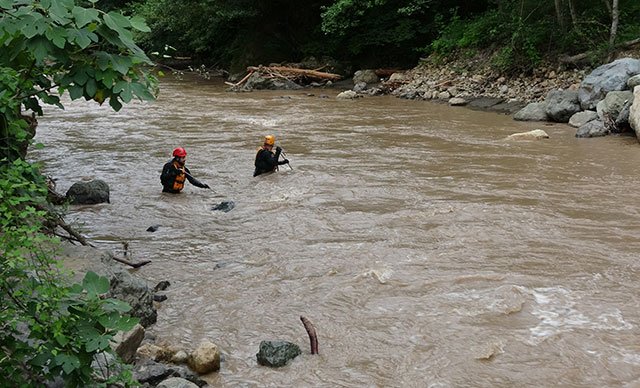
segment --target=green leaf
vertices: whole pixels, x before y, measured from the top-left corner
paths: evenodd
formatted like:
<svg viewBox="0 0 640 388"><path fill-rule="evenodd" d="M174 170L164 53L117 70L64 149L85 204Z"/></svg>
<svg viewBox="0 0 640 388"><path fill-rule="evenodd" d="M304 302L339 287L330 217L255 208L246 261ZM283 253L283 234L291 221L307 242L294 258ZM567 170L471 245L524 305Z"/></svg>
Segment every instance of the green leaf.
<svg viewBox="0 0 640 388"><path fill-rule="evenodd" d="M118 76L117 73L110 69L105 70L101 72L99 70L96 74L96 78L97 80L102 82L102 83L106 88L110 89L113 87L114 83L114 79Z"/></svg>
<svg viewBox="0 0 640 388"><path fill-rule="evenodd" d="M117 55L113 55L111 59L112 64L114 69L123 75L126 75L129 71L132 65L132 62L130 57L126 57Z"/></svg>
<svg viewBox="0 0 640 388"><path fill-rule="evenodd" d="M42 63L49 53L52 47L52 45L50 41L44 37L39 36L29 40L26 44L26 48L31 51L34 57L38 63Z"/></svg>
<svg viewBox="0 0 640 388"><path fill-rule="evenodd" d="M95 96L97 88L96 81L92 78L90 78L87 82L85 86L85 89L86 95L92 98Z"/></svg>
<svg viewBox="0 0 640 388"><path fill-rule="evenodd" d="M55 338L59 345L63 347L67 345L70 341L67 337L60 334L59 334L55 336Z"/></svg>
<svg viewBox="0 0 640 388"><path fill-rule="evenodd" d="M81 28L94 21L99 20L99 15L98 10L90 8L84 8L76 6L72 9L73 16L75 19L75 23L78 28Z"/></svg>
<svg viewBox="0 0 640 388"><path fill-rule="evenodd" d="M156 99L146 86L140 83L136 82L132 82L131 84L131 88L133 92L140 100L144 100L149 101Z"/></svg>
<svg viewBox="0 0 640 388"><path fill-rule="evenodd" d="M134 16L130 18L131 27L132 27L139 31L144 32L151 32L151 30L148 26L143 18L139 16Z"/></svg>
<svg viewBox="0 0 640 388"><path fill-rule="evenodd" d="M58 26L54 26L53 28L46 30L45 36L52 41L54 45L62 49L63 49L66 43L67 39L67 33L66 29Z"/></svg>
<svg viewBox="0 0 640 388"><path fill-rule="evenodd" d="M89 46L93 42L98 42L98 37L95 33L91 32L85 28L78 30L71 28L67 30L70 41L72 38L80 48L84 49Z"/></svg>
<svg viewBox="0 0 640 388"><path fill-rule="evenodd" d="M107 14L103 15L103 19L109 28L113 29L113 30L118 32L122 31L126 31L126 28L132 27L129 19L118 12L111 11Z"/></svg>
<svg viewBox="0 0 640 388"><path fill-rule="evenodd" d="M1 8L9 10L13 8L13 0L0 0L0 8Z"/></svg>
<svg viewBox="0 0 640 388"><path fill-rule="evenodd" d="M27 15L23 17L23 26L21 29L26 38L30 39L37 35L42 35L47 29L47 25L43 18L42 14L34 13Z"/></svg>
<svg viewBox="0 0 640 388"><path fill-rule="evenodd" d="M119 313L124 313L128 312L132 309L130 305L127 303L123 301L116 299L110 298L104 300L104 306L103 306L105 311L111 311L109 312L115 311Z"/></svg>
<svg viewBox="0 0 640 388"><path fill-rule="evenodd" d="M103 71L107 70L111 64L112 58L111 54L109 54L103 51L100 51L95 54L96 56L98 68Z"/></svg>
<svg viewBox="0 0 640 388"><path fill-rule="evenodd" d="M74 370L80 367L80 360L75 355L65 354L64 353L58 355L54 358L55 364L61 366L66 374L70 374Z"/></svg>
<svg viewBox="0 0 640 388"><path fill-rule="evenodd" d="M109 342L110 336L100 335L96 333L96 335L89 337L86 343L85 348L87 352L93 352L99 350L104 350L109 346Z"/></svg>
<svg viewBox="0 0 640 388"><path fill-rule="evenodd" d="M89 77L87 73L84 68L79 68L81 69L76 70L75 74L72 74L72 80L75 84L80 85L85 85Z"/></svg>
<svg viewBox="0 0 640 388"><path fill-rule="evenodd" d="M122 105L118 100L116 95L112 95L109 99L109 104L116 112L120 110L122 107Z"/></svg>
<svg viewBox="0 0 640 388"><path fill-rule="evenodd" d="M93 272L89 270L86 274L83 280L83 286L90 296L100 295L109 292L109 280L105 277L100 276Z"/></svg>
<svg viewBox="0 0 640 388"><path fill-rule="evenodd" d="M56 22L62 25L65 25L71 22L69 18L71 15L68 8L64 6L66 2L57 0L56 1L52 1L49 10L49 16Z"/></svg>
<svg viewBox="0 0 640 388"><path fill-rule="evenodd" d="M132 97L131 85L129 82L123 81L118 81L115 86L114 85L113 91L115 94L119 94L123 102L127 103L131 101Z"/></svg>

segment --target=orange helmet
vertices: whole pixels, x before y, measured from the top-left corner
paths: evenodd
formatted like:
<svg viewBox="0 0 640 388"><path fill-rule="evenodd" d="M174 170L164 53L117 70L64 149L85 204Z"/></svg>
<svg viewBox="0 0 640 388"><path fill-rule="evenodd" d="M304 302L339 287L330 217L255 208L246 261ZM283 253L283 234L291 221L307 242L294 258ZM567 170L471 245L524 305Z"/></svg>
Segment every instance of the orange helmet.
<svg viewBox="0 0 640 388"><path fill-rule="evenodd" d="M174 149L173 154L174 157L178 157L182 158L186 157L187 154L185 149L181 147L179 147Z"/></svg>
<svg viewBox="0 0 640 388"><path fill-rule="evenodd" d="M264 140L264 144L269 145L274 145L275 143L275 136L273 135L267 135Z"/></svg>

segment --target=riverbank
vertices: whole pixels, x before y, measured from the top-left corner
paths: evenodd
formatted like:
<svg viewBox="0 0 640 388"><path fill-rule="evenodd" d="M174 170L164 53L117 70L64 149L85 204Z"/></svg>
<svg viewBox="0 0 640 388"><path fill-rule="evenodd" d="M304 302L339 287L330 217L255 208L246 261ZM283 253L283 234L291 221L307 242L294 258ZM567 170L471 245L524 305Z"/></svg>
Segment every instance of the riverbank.
<svg viewBox="0 0 640 388"><path fill-rule="evenodd" d="M425 59L414 68L395 74L381 82L380 89L382 93L395 95L399 98L429 100L451 103L450 99L457 98L459 105L467 105L471 108L494 111L511 114L530 103L541 102L554 90L577 91L581 82L597 67L603 64L587 65L572 68L548 62L540 65L529 74L504 74L495 68L485 55L479 55L475 58L463 58L441 61L430 58ZM633 58L640 59L640 49L619 52L611 61L621 58Z"/></svg>

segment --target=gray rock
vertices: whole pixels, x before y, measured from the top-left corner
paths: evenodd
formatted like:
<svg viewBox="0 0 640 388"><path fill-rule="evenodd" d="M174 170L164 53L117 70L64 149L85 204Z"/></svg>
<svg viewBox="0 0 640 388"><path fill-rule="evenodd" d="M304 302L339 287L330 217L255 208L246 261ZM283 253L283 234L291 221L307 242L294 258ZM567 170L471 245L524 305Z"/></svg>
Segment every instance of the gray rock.
<svg viewBox="0 0 640 388"><path fill-rule="evenodd" d="M598 114L596 112L589 110L578 112L571 116L568 123L571 126L577 128L585 124L590 121L594 120L598 118Z"/></svg>
<svg viewBox="0 0 640 388"><path fill-rule="evenodd" d="M578 96L582 110L592 110L596 108L597 103L605 97L608 92L624 90L627 88L627 81L633 76L640 74L640 60L631 58L623 58L598 67L582 81L578 90Z"/></svg>
<svg viewBox="0 0 640 388"><path fill-rule="evenodd" d="M635 87L636 86L640 85L640 75L635 75L627 80L627 85L629 89L633 91Z"/></svg>
<svg viewBox="0 0 640 388"><path fill-rule="evenodd" d="M353 91L360 93L366 90L367 88L367 84L364 82L358 82L354 85L353 90Z"/></svg>
<svg viewBox="0 0 640 388"><path fill-rule="evenodd" d="M144 280L133 276L122 267L114 266L109 252L101 258L107 267L106 271L106 275L110 280L110 289L109 296L123 301L129 304L132 308L130 314L135 317L140 318L140 324L146 328L156 322L157 318L157 312L153 305L153 292Z"/></svg>
<svg viewBox="0 0 640 388"><path fill-rule="evenodd" d="M617 118L620 113L624 108L627 103L633 99L633 93L630 91L613 91L608 93L607 93L606 97L598 103L596 107L598 116L602 119L606 117Z"/></svg>
<svg viewBox="0 0 640 388"><path fill-rule="evenodd" d="M568 90L552 90L547 95L545 100L546 104L545 111L549 119L555 122L567 123L573 114L581 111L580 104L578 98L578 94L576 91Z"/></svg>
<svg viewBox="0 0 640 388"><path fill-rule="evenodd" d="M467 104L467 102L464 98L458 97L454 97L450 99L448 103L452 106L463 106Z"/></svg>
<svg viewBox="0 0 640 388"><path fill-rule="evenodd" d="M122 332L117 333L112 340L111 347L125 363L130 363L135 359L136 352L144 337L145 331L144 327L138 323L135 327L126 333Z"/></svg>
<svg viewBox="0 0 640 388"><path fill-rule="evenodd" d="M243 86L241 90L246 91L267 89L270 90L295 90L300 89L303 87L287 79L277 78L267 78L261 75L260 72L256 71L249 77Z"/></svg>
<svg viewBox="0 0 640 388"><path fill-rule="evenodd" d="M109 187L107 183L100 179L96 179L86 182L76 182L67 191L66 196L72 204L87 204L110 203L109 192Z"/></svg>
<svg viewBox="0 0 640 388"><path fill-rule="evenodd" d="M172 377L165 380L158 384L156 388L197 388L199 386L185 379L177 377Z"/></svg>
<svg viewBox="0 0 640 388"><path fill-rule="evenodd" d="M280 367L286 365L286 363L301 354L301 351L298 345L292 343L287 341L262 341L260 344L259 351L256 355L258 363L261 365L273 367Z"/></svg>
<svg viewBox="0 0 640 388"><path fill-rule="evenodd" d="M366 84L374 84L379 82L380 80L378 76L376 75L374 70L366 69L364 70L360 70L356 71L353 77L353 83L356 84L360 82L364 82Z"/></svg>
<svg viewBox="0 0 640 388"><path fill-rule="evenodd" d="M501 98L483 97L479 97L469 102L468 107L483 110L492 110L494 106L504 103L505 100Z"/></svg>
<svg viewBox="0 0 640 388"><path fill-rule="evenodd" d="M348 90L340 93L336 96L336 99L346 100L347 99L354 99L359 97L358 93L352 90Z"/></svg>
<svg viewBox="0 0 640 388"><path fill-rule="evenodd" d="M634 101L630 108L629 118L628 120L631 127L636 132L636 136L640 141L640 87L634 87Z"/></svg>
<svg viewBox="0 0 640 388"><path fill-rule="evenodd" d="M537 103L531 103L526 106L519 111L514 114L513 119L519 121L548 121L548 117L546 111L547 102L539 102Z"/></svg>
<svg viewBox="0 0 640 388"><path fill-rule="evenodd" d="M605 136L609 134L609 130L607 129L602 121L598 119L599 120L592 120L580 127L578 129L575 136L581 138L600 137Z"/></svg>
<svg viewBox="0 0 640 388"><path fill-rule="evenodd" d="M106 352L102 352L94 355L91 366L94 371L94 377L99 381L105 381L115 376L119 375L122 371L122 364L115 358L113 354Z"/></svg>

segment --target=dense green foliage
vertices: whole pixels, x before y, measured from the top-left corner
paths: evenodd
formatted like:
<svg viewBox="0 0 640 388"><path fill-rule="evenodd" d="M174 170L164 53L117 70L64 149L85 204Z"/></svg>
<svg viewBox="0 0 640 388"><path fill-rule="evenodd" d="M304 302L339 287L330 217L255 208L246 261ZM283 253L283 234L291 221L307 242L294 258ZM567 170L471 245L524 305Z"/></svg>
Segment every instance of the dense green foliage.
<svg viewBox="0 0 640 388"><path fill-rule="evenodd" d="M494 54L493 64L503 71L529 71L545 59L554 59L561 54L570 55L591 51L593 61L597 63L605 60L609 50L608 41L610 36L611 16L605 2L592 0L590 1L574 1L574 21L567 1L561 1L560 18L552 1L521 1L501 2L501 6L495 6L474 18L463 18L456 14L443 28L442 34L424 50L428 53L435 53L446 57L454 53L466 52L469 56L478 51L488 51ZM640 3L633 0L620 0L620 23L616 41L621 42L637 38L640 34Z"/></svg>
<svg viewBox="0 0 640 388"><path fill-rule="evenodd" d="M131 329L138 320L122 315L131 309L126 303L103 297L109 291L109 280L89 272L82 283L71 286L69 281L64 281L54 257L56 241L42 232L42 226L47 220L46 203L47 190L44 181L33 166L19 159L11 163L0 164L0 231L0 340L3 355L0 359L0 370L5 378L16 386L32 387L60 376L68 386L97 386L91 364L95 354L109 350L109 341L118 331ZM131 382L130 373L124 371L119 376L113 377L113 381Z"/></svg>
<svg viewBox="0 0 640 388"><path fill-rule="evenodd" d="M125 370L109 379L95 375L91 364L96 354L109 350L109 341L118 331L130 329L138 321L125 316L130 306L104 296L109 290L109 280L89 272L81 285L70 285L70 280L61 273L55 259L56 240L47 233L52 214L46 203L47 187L36 166L27 163L24 159L37 125L35 115L43 115L41 103L61 106L60 94L68 92L71 99L83 98L101 103L108 99L111 107L116 110L133 98L154 99L155 80L144 68L151 62L133 40L133 31L143 32L149 29L141 18L124 16L118 12L104 12L90 6L91 1L78 5L75 0L0 0L0 346L2 350L0 369L6 381L21 387L42 386L44 382L60 378L66 386L105 386L115 381L131 384L131 375Z"/></svg>
<svg viewBox="0 0 640 388"><path fill-rule="evenodd" d="M145 99L153 99L154 79L141 69L143 65L151 63L145 54L133 41L133 31L149 31L148 27L140 17L126 17L117 12L106 13L97 9L80 7L72 0L20 0L0 0L0 99L4 100L0 122L0 158L5 157L11 160L24 155L23 139L32 137L33 133L24 134L26 123L22 123L21 109L31 110L38 115L42 114L41 103L57 105L61 107L59 95L67 91L72 99L83 98L101 103L107 99L115 111L134 97Z"/></svg>
<svg viewBox="0 0 640 388"><path fill-rule="evenodd" d="M292 0L190 0L179 2L164 0L135 0L126 6L126 11L145 16L152 30L140 43L146 49L167 55L192 58L197 61L239 71L245 66L287 61L294 62L309 56L330 56L340 61L352 63L355 67L414 66L421 56L471 55L479 51L489 52L497 68L507 71L526 71L544 59L553 58L559 54L573 54L586 51L593 52L594 61L604 61L611 48L609 42L612 21L611 0L447 0L314 0L303 3ZM640 3L635 0L619 0L619 28L615 43L637 38L640 31ZM100 0L111 7L118 7L122 0ZM176 48L167 53L165 48Z"/></svg>

